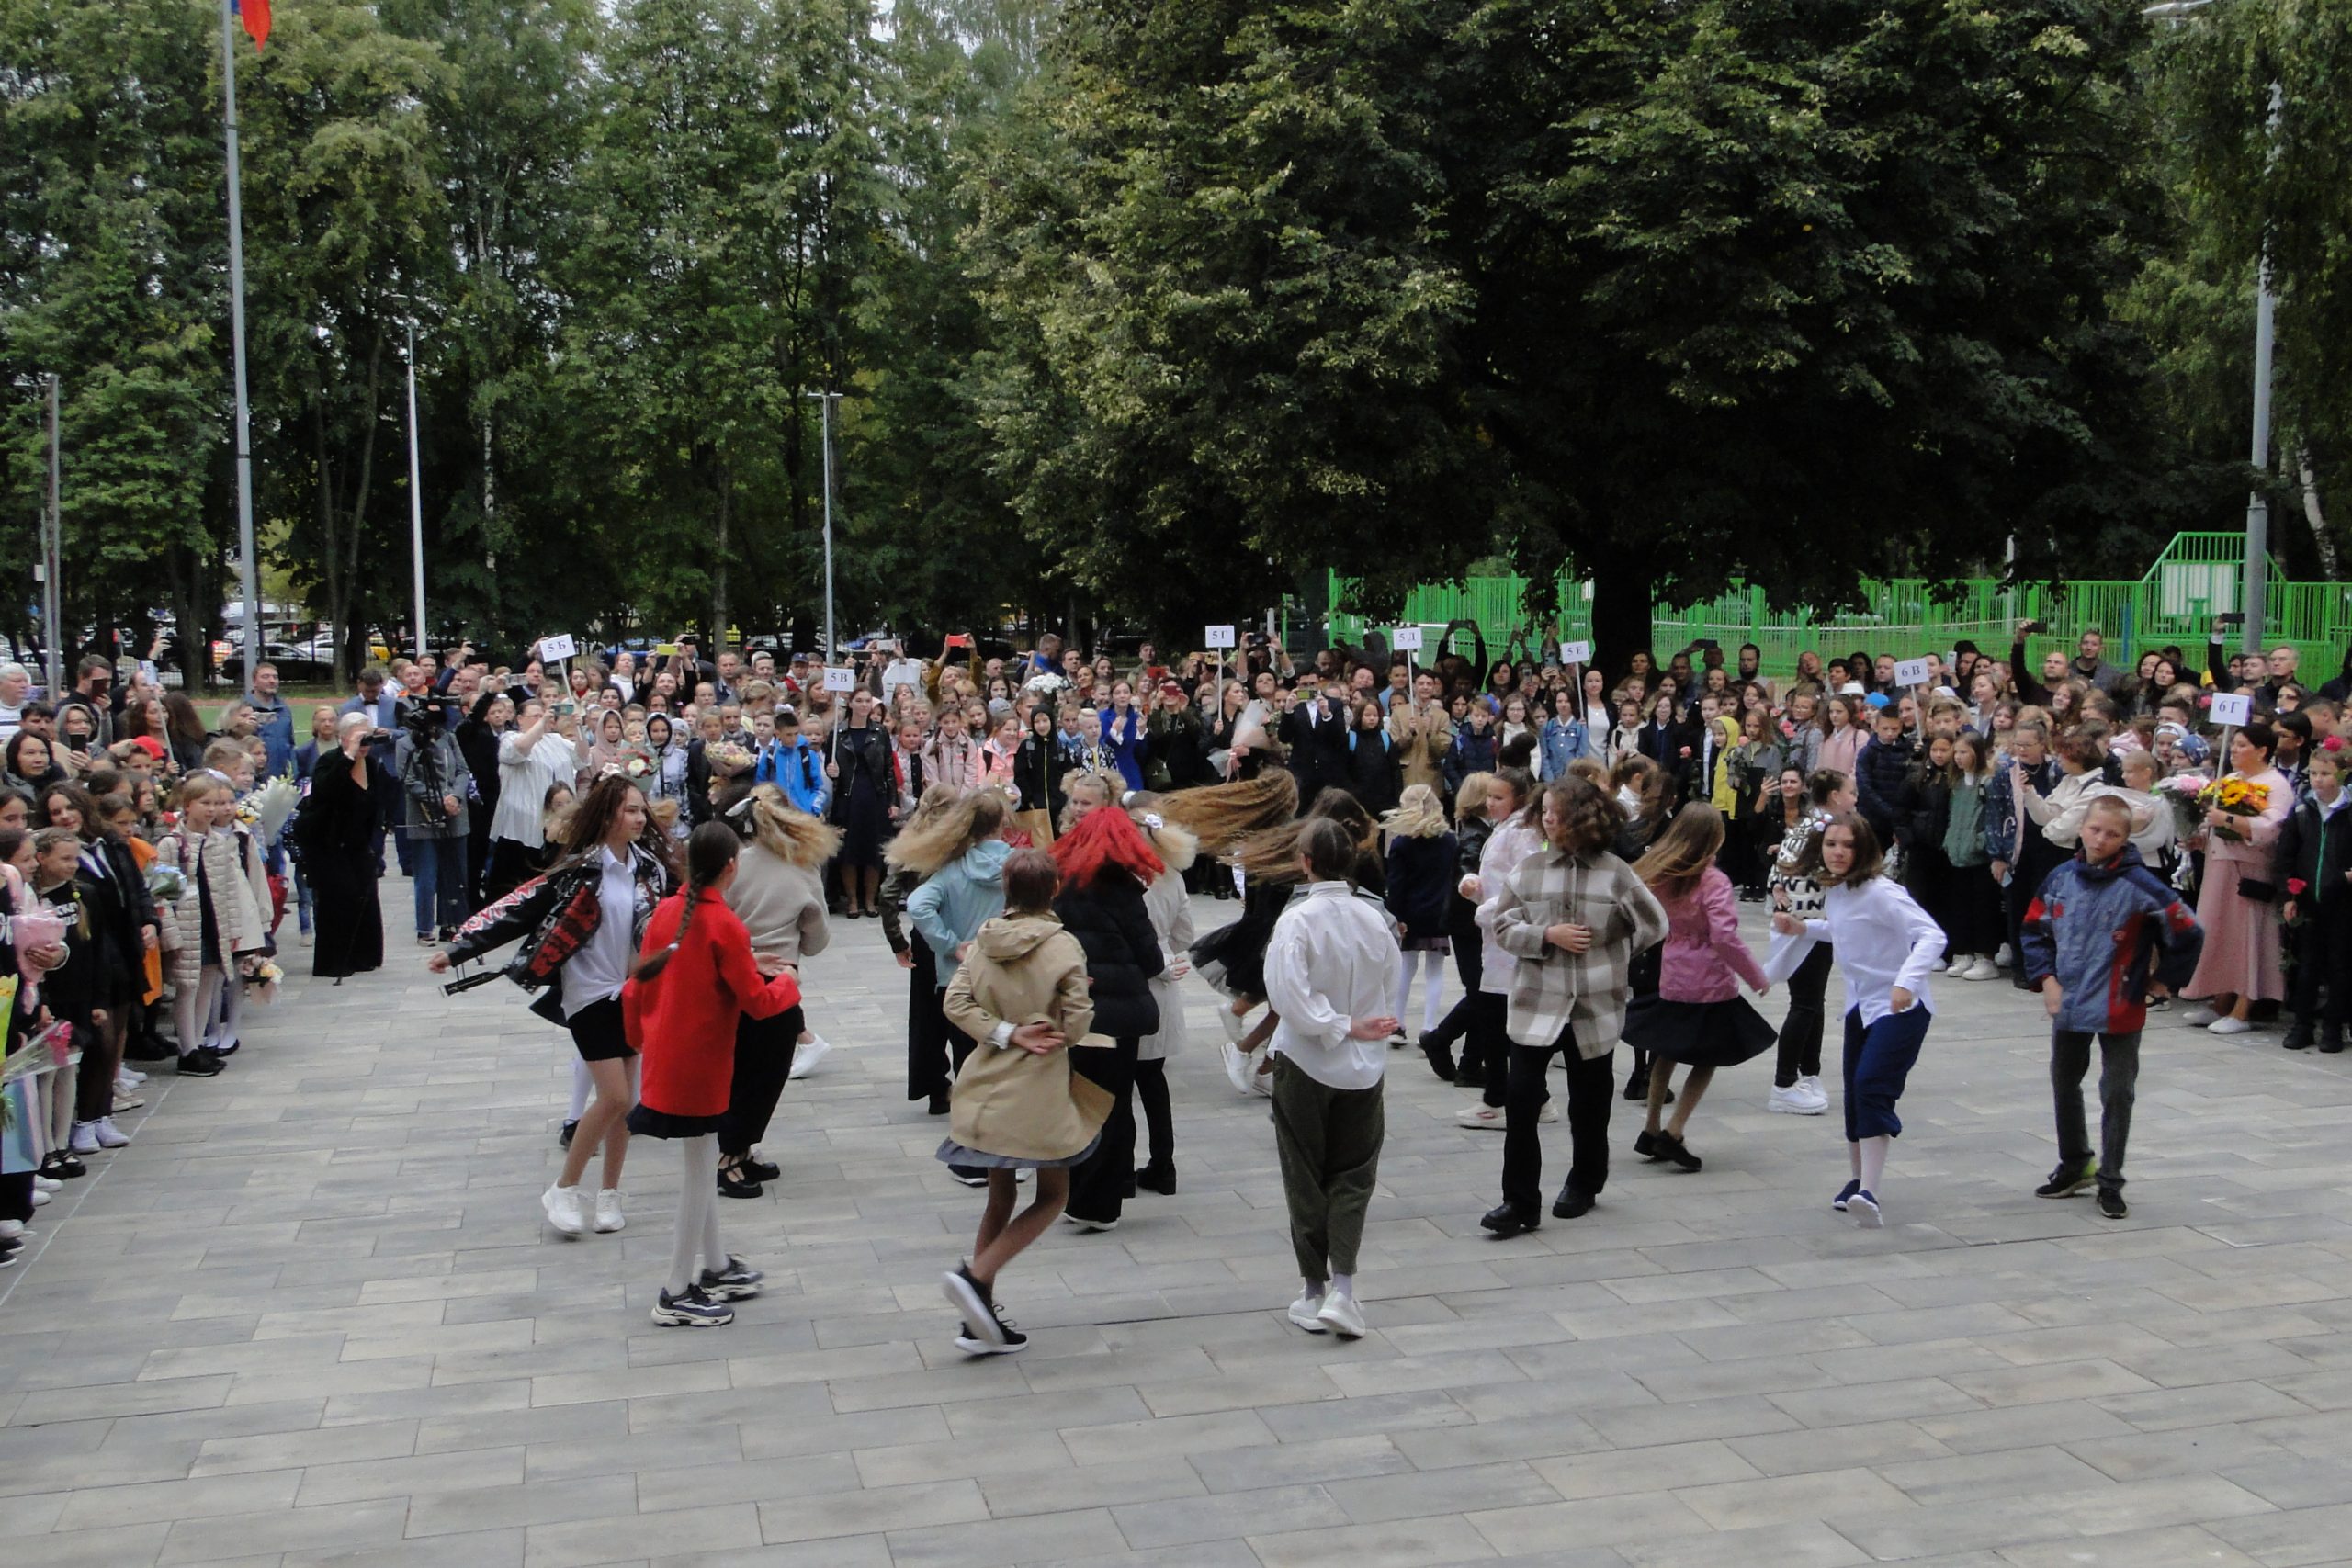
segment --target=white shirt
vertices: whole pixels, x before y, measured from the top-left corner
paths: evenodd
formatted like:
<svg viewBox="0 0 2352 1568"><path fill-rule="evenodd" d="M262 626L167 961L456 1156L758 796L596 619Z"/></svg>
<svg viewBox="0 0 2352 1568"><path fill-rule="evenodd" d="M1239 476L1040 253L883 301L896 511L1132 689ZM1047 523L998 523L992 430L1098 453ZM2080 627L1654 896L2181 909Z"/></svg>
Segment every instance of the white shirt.
<svg viewBox="0 0 2352 1568"><path fill-rule="evenodd" d="M1524 825L1515 812L1513 818L1494 829L1482 850L1478 875L1482 897L1472 917L1481 934L1482 954L1479 991L1506 997L1510 990L1518 959L1495 942L1492 927L1503 890L1513 870L1544 843L1540 829Z"/></svg>
<svg viewBox="0 0 2352 1568"><path fill-rule="evenodd" d="M522 747L520 731L505 735L499 743L500 797L491 826L491 837L514 840L534 849L544 844L544 805L548 790L559 781L571 784L577 776L579 754L575 745L550 728L527 751Z"/></svg>
<svg viewBox="0 0 2352 1568"><path fill-rule="evenodd" d="M599 892L602 912L595 933L566 962L560 972L564 1012L568 1018L594 1003L620 995L632 960L637 880L629 855L615 855L609 847L600 846L598 853L602 873Z"/></svg>
<svg viewBox="0 0 2352 1568"><path fill-rule="evenodd" d="M1764 967L1770 979L1782 979L1801 963L1815 941L1831 941L1843 976L1848 1010L1859 1010L1865 1028L1891 1013L1890 990L1898 985L1914 996L1914 1006L1933 1013L1928 977L1948 940L1941 929L1901 886L1882 875L1857 888L1833 885L1824 894L1823 917L1807 920L1804 938L1777 935Z"/></svg>
<svg viewBox="0 0 2352 1568"><path fill-rule="evenodd" d="M1345 881L1314 882L1280 915L1263 960L1268 999L1279 1018L1269 1049L1284 1056L1318 1083L1338 1089L1368 1089L1382 1080L1388 1046L1385 1039L1357 1040L1350 1032L1354 1019L1385 1016L1394 1005L1394 987L1400 953L1391 920L1378 905L1356 896Z"/></svg>

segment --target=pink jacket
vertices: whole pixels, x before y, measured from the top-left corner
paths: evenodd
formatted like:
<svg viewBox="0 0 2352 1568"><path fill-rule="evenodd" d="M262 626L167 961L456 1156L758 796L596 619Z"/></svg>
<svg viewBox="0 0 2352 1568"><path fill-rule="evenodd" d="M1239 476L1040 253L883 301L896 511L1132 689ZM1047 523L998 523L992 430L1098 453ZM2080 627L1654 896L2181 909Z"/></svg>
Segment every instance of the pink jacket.
<svg viewBox="0 0 2352 1568"><path fill-rule="evenodd" d="M1765 974L1739 935L1736 897L1732 884L1723 872L1710 865L1690 893L1679 897L1662 897L1669 926L1662 954L1659 998L1667 1001L1702 1003L1727 1000L1737 996L1740 980L1760 989L1767 984Z"/></svg>

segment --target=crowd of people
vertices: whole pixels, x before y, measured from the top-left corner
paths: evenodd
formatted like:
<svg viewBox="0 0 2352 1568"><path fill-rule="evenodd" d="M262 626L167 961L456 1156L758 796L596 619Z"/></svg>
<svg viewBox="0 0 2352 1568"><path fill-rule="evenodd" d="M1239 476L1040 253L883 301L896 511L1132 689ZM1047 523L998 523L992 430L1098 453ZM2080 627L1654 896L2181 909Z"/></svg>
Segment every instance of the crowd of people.
<svg viewBox="0 0 2352 1568"><path fill-rule="evenodd" d="M87 1156L123 1142L110 1117L137 1102L141 1060L208 1077L237 1051L243 998L268 993L286 914L319 977L338 980L384 962L379 883L395 863L412 880L414 937L436 972L498 955L458 986L506 976L570 1038L573 1090L544 1215L561 1236L622 1230L632 1136L677 1142L686 1179L656 1323L716 1326L760 1288L760 1271L723 1248L714 1198L755 1199L780 1173L759 1147L785 1088L829 1048L807 1023L801 970L840 920L875 918L907 980L906 1095L945 1122L938 1156L954 1179L988 1193L970 1256L942 1280L967 1353L1001 1354L1025 1342L994 1295L1001 1271L1056 1221L1108 1232L1139 1192L1174 1193L1179 1171L1166 1065L1187 1046L1182 998L1194 976L1212 990L1233 1089L1268 1099L1302 1287L1289 1316L1307 1332L1364 1333L1353 1277L1380 1155L1390 1053L1416 1047L1437 1076L1477 1095L1456 1120L1503 1134L1498 1203L1480 1223L1503 1238L1544 1223L1543 1145L1560 1057L1570 1158L1550 1217L1588 1213L1607 1186L1612 1101L1642 1103L1635 1157L1695 1173L1692 1121L1722 1073L1770 1054L1769 1110L1821 1116L1828 974L1842 971L1843 1214L1878 1225L1901 1097L1938 1007L1931 980L2037 989L2052 1017L2056 1168L2041 1196L2096 1190L2101 1213L2120 1218L2140 1035L2151 1009L2225 1035L2283 1021L2288 1049L2343 1050L2352 976L2352 833L2343 832L2346 671L2307 688L2294 654L2151 649L2120 668L2095 630L2033 661L2023 626L2003 659L1966 644L1924 660L1807 653L1769 675L1756 646L1490 660L1474 627L1450 627L1430 654L1329 646L1296 660L1272 637L1164 660L1148 642L1121 660L1041 637L1032 651L988 659L963 635L923 660L885 642L843 661L729 649L501 663L470 646L361 672L356 695L311 709L304 741L267 666L209 730L189 701L96 659L53 704L0 667L0 844L18 988L11 1045L69 1036L77 1063L19 1080L0 1190L1 1247ZM1740 903L1770 904L1771 941L1759 953L1741 936ZM2081 1093L2098 1042L2101 1140L2092 1148ZM1778 984L1788 1000L1777 1029L1745 997ZM1195 896L1237 906L1216 930L1194 931ZM2243 720L2214 723L2214 699L2244 696ZM1449 955L1463 994L1442 1005Z"/></svg>

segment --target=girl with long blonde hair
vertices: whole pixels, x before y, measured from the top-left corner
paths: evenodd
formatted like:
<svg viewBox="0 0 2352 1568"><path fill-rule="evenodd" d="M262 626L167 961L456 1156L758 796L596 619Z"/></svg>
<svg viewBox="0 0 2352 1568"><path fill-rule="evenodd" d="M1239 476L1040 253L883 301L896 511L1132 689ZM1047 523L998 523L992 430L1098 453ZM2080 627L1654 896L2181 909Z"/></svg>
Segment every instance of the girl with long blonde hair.
<svg viewBox="0 0 2352 1568"><path fill-rule="evenodd" d="M1447 910L1456 880L1456 838L1448 827L1435 790L1419 783L1404 789L1398 807L1382 818L1379 827L1386 838L1385 905L1402 928L1395 1013L1400 1023L1393 1044L1405 1044L1404 1028L1417 955L1423 972L1422 1035L1433 1033L1439 1023L1444 956L1449 947Z"/></svg>

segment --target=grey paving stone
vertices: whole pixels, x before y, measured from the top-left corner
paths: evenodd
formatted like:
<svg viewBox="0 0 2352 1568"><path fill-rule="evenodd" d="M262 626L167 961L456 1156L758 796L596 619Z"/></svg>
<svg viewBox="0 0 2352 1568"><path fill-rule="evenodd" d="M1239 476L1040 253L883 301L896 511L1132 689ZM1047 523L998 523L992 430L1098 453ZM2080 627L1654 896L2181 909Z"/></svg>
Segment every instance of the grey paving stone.
<svg viewBox="0 0 2352 1568"><path fill-rule="evenodd" d="M0 1561L18 1565L222 1562L504 1568L643 1562L697 1568L976 1568L991 1562L1166 1568L1511 1562L1585 1568L1896 1561L1963 1568L2338 1562L2352 1510L2352 1194L2338 1168L2352 1117L2352 1064L2151 1025L2135 1136L2132 1220L2029 1196L2052 1157L2040 1009L2005 986L1951 987L1905 1104L1907 1127L1884 1186L1893 1225L1863 1234L1826 1211L1846 1163L1833 1122L1765 1115L1761 1072L1725 1074L1693 1123L1709 1168L1690 1179L1624 1165L1592 1216L1498 1245L1475 1224L1493 1199L1499 1141L1452 1124L1465 1097L1395 1056L1389 1137L1359 1280L1374 1333L1355 1344L1301 1335L1281 1314L1295 1289L1264 1106L1232 1097L1207 1046L1215 1002L1186 998L1199 1045L1171 1062L1183 1194L1139 1199L1113 1235L1049 1235L999 1285L1035 1340L1025 1357L970 1363L953 1348L937 1275L968 1246L978 1204L930 1159L940 1128L899 1093L903 983L862 921L809 966L810 1018L838 1046L816 1076L788 1088L767 1146L787 1170L773 1197L721 1213L728 1245L769 1270L768 1291L716 1334L658 1331L644 1315L668 1257L676 1156L649 1145L630 1159L628 1230L561 1244L538 1221L569 1068L567 1045L496 986L447 999L407 956L338 990L295 978L222 1079L165 1085L99 1179L43 1211L41 1247L0 1283Z"/></svg>

